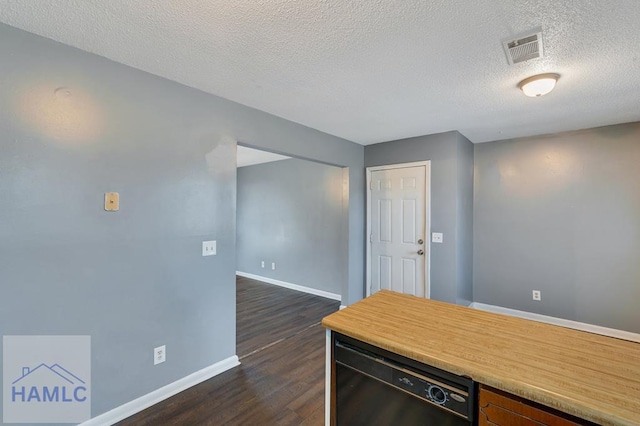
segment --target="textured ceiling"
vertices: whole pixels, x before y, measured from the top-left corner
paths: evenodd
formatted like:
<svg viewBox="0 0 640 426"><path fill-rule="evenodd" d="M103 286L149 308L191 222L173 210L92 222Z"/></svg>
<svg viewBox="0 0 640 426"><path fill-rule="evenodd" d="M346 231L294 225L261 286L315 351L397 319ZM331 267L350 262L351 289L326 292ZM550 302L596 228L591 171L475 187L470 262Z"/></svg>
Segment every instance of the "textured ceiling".
<svg viewBox="0 0 640 426"><path fill-rule="evenodd" d="M636 0L306 0L184 0L56 0L18 1L0 0L0 21L273 114L363 144L452 130L458 130L474 142L479 142L640 120L640 1ZM545 58L508 67L500 41L539 26L545 31ZM540 72L556 72L562 75L556 90L546 97L534 99L524 97L515 86L521 79Z"/></svg>

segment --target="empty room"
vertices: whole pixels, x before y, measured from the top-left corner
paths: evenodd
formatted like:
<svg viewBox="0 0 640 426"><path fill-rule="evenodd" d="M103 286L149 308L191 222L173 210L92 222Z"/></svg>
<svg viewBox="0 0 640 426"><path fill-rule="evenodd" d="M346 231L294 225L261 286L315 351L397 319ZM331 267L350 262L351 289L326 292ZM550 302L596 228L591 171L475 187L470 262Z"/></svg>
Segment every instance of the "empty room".
<svg viewBox="0 0 640 426"><path fill-rule="evenodd" d="M7 425L480 425L640 425L640 1L442 0L88 1L0 1L0 248L1 422Z"/></svg>

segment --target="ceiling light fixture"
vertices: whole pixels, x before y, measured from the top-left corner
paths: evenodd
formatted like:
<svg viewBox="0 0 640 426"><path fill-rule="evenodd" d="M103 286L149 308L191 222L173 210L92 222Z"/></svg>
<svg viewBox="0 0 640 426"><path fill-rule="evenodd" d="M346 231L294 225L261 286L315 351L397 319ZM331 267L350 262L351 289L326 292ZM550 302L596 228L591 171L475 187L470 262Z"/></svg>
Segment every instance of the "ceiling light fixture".
<svg viewBox="0 0 640 426"><path fill-rule="evenodd" d="M518 85L525 95L531 97L539 97L547 94L553 90L560 75L553 73L547 73L533 76L522 80Z"/></svg>

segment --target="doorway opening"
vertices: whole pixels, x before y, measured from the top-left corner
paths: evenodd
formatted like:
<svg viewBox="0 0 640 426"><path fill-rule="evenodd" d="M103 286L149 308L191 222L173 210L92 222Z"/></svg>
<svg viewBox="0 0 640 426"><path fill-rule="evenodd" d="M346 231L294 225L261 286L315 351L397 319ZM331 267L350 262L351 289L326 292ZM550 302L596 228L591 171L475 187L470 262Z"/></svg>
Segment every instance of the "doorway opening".
<svg viewBox="0 0 640 426"><path fill-rule="evenodd" d="M348 200L348 169L238 145L236 220L237 352L240 357L263 349L299 333L319 322L323 316L339 308L346 275L346 262L344 254L347 250ZM303 308L307 306L322 306L316 310ZM276 303L260 304L269 300L280 300ZM262 315L273 310L270 315ZM297 318L293 321L290 314Z"/></svg>

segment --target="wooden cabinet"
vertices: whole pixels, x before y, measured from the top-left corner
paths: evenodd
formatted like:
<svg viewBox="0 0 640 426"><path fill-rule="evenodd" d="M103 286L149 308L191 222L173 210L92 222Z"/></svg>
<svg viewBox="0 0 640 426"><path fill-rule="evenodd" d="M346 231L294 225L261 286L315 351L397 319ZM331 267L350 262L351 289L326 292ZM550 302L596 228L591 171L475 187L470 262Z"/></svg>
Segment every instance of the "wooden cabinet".
<svg viewBox="0 0 640 426"><path fill-rule="evenodd" d="M479 426L563 426L592 425L592 423L572 417L554 410L501 391L482 385L479 394Z"/></svg>

